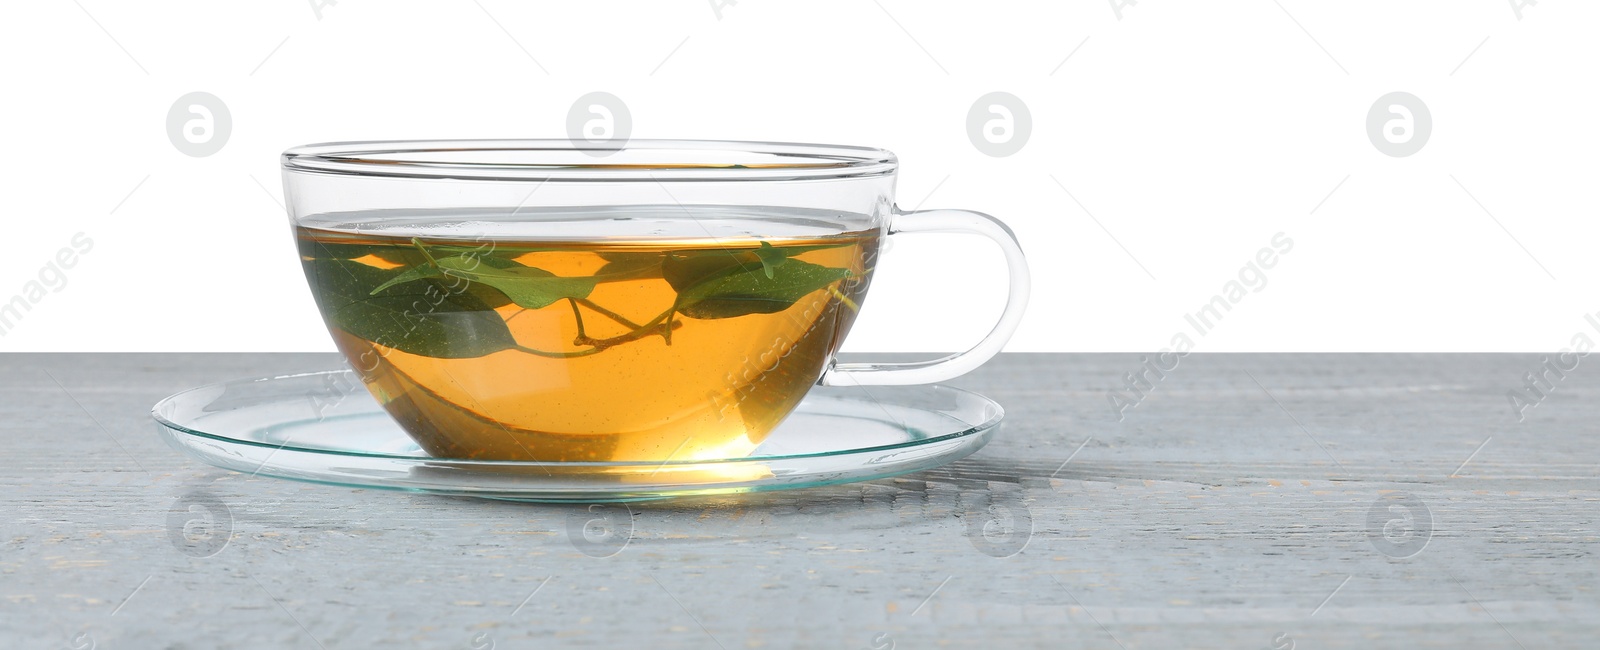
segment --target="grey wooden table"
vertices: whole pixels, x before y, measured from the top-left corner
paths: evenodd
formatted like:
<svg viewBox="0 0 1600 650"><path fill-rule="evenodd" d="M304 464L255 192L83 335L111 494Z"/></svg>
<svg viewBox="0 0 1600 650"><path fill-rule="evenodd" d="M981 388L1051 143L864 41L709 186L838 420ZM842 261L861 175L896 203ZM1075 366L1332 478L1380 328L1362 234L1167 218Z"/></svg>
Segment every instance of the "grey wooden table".
<svg viewBox="0 0 1600 650"><path fill-rule="evenodd" d="M989 447L944 469L894 479L800 491L594 508L520 504L304 484L219 471L181 456L156 438L147 407L167 394L208 381L336 366L332 355L0 355L0 544L0 648L492 648L557 647L809 648L1034 647L1142 648L1593 647L1600 630L1596 522L1600 371L1583 362L1518 411L1508 397L1543 360L1535 355L1189 355L1119 418L1106 391L1140 366L1138 355L1006 355L955 384L991 395L1008 409L1007 423ZM581 533L592 519L614 527L610 536Z"/></svg>

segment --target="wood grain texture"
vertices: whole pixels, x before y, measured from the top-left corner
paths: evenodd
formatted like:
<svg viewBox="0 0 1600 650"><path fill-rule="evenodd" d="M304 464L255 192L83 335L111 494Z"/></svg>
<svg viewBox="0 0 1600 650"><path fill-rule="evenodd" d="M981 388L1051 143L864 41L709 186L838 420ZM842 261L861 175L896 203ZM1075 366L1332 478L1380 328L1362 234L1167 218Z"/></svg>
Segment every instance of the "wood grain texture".
<svg viewBox="0 0 1600 650"><path fill-rule="evenodd" d="M210 381L336 366L329 355L32 355L0 355L0 646L9 648L490 647L848 648L1019 647L1154 648L1591 647L1600 630L1598 513L1600 370L1580 363L1520 422L1506 395L1543 361L1538 355L1189 355L1119 421L1106 392L1139 366L1139 355L1005 355L954 384L990 395L1007 408L1007 422L987 449L939 470L867 483L789 492L602 507L530 505L303 484L215 470L164 447L147 415L150 404L170 393ZM186 508L208 498L224 504L212 514L227 543L205 558L173 539L205 512ZM584 522L632 529L625 545L584 541Z"/></svg>

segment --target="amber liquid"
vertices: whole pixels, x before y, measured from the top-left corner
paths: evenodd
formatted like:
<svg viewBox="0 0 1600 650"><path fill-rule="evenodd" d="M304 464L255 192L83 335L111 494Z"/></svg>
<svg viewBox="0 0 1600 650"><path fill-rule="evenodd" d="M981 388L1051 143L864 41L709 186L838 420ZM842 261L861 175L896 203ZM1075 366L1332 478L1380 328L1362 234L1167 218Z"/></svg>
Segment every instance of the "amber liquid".
<svg viewBox="0 0 1600 650"><path fill-rule="evenodd" d="M746 456L791 412L820 375L853 322L867 287L879 231L778 238L608 238L593 241L512 239L417 238L298 227L296 234L306 274L336 343L382 405L428 453L438 457L521 460L689 460Z"/></svg>

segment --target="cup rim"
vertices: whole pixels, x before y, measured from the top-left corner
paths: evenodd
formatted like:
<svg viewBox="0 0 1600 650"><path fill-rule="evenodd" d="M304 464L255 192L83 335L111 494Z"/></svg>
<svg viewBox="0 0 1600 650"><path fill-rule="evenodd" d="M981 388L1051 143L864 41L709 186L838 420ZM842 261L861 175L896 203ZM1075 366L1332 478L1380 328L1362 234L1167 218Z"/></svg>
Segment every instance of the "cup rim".
<svg viewBox="0 0 1600 650"><path fill-rule="evenodd" d="M884 149L856 146L750 141L664 139L635 139L615 144L597 144L567 139L455 139L327 142L288 148L281 156L283 171L390 178L557 182L612 181L777 181L830 180L893 175L898 164L895 154Z"/></svg>

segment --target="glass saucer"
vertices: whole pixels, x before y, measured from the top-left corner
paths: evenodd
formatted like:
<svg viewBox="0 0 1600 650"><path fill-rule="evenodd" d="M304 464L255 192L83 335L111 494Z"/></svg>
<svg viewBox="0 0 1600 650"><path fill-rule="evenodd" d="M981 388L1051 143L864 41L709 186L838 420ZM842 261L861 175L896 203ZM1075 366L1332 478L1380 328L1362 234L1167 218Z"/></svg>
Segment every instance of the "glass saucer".
<svg viewBox="0 0 1600 650"><path fill-rule="evenodd" d="M982 395L946 386L866 387L813 387L793 414L747 457L688 461L534 462L434 458L424 453L373 399L351 369L224 382L191 389L161 400L151 411L165 440L179 450L217 467L242 472L325 484L528 501L567 502L631 501L677 496L788 489L882 478L932 468L965 456L982 447L1003 417L1002 407Z"/></svg>

